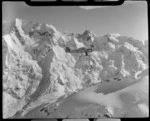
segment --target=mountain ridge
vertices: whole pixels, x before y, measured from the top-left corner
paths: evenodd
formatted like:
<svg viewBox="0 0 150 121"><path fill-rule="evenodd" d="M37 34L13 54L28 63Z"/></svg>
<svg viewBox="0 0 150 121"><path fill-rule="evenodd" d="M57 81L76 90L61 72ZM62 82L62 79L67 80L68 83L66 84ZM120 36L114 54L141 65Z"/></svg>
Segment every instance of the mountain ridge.
<svg viewBox="0 0 150 121"><path fill-rule="evenodd" d="M70 33L64 34L60 32L52 25L35 23L24 21L17 18L9 24L3 25L3 50L7 50L3 54L4 59L3 78L3 87L5 99L4 113L4 117L10 117L14 115L17 111L21 110L24 106L27 107L23 110L27 110L35 105L39 105L46 102L50 101L55 102L60 97L64 95L66 96L70 94L89 87L89 86L94 85L100 83L104 81L113 81L136 80L140 78L147 73L148 67L148 54L145 43L138 40L134 40L133 38L124 36L117 34L108 34L101 37L96 36L93 32L89 30L85 30L82 34ZM88 55L84 55L84 51L80 53L66 53L65 50L66 46L73 50L77 50L83 47L92 48L92 52L88 53ZM17 109L12 111L9 114L8 109L16 102L21 101ZM8 101L7 96L8 95L14 99L14 102ZM30 107L25 105L30 103ZM27 98L29 100L26 102Z"/></svg>

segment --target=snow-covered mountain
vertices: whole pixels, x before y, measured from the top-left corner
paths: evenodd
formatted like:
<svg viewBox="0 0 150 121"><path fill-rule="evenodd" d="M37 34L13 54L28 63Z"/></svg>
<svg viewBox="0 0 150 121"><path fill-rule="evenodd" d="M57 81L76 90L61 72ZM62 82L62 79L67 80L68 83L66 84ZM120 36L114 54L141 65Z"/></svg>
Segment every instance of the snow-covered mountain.
<svg viewBox="0 0 150 121"><path fill-rule="evenodd" d="M64 97L65 98L74 93L94 85L105 82L120 81L124 82L128 82L128 86L148 74L148 69L149 65L148 60L148 45L146 41L144 42L128 37L117 34L108 34L100 37L96 35L91 31L87 30L81 34L75 33L62 33L57 30L53 25L44 24L40 24L18 19L13 20L15 21L8 22L4 22L2 30L3 30L2 42L3 48L3 117L6 118L11 117L18 113L23 115L32 109L42 104L47 104L49 105L59 101L60 97ZM70 52L66 52L66 48L70 48ZM93 50L88 53L88 49Z"/></svg>

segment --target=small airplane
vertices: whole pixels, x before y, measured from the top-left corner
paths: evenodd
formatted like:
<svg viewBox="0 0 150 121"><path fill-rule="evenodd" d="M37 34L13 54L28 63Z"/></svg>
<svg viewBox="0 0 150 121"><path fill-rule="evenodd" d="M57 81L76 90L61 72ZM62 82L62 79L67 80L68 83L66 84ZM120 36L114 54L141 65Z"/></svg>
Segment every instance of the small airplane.
<svg viewBox="0 0 150 121"><path fill-rule="evenodd" d="M92 49L90 49L92 48L88 49L84 47L79 48L75 50L72 50L68 47L66 47L66 52L69 53L85 53L86 57L88 54L88 52L92 52Z"/></svg>

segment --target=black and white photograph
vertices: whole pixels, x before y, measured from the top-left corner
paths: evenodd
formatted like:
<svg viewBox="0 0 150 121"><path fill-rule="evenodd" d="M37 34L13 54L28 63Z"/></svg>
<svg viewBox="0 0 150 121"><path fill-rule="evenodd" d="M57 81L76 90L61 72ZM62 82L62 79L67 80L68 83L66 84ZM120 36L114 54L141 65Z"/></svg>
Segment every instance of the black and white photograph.
<svg viewBox="0 0 150 121"><path fill-rule="evenodd" d="M133 1L129 0L120 5L110 6L92 5L52 6L31 6L22 1L3 1L2 4L2 85L2 113L3 119L40 119L49 119L48 121L54 121L60 118L64 121L88 121L92 118L96 121L120 121L120 118L145 118L149 117L149 62L148 17L147 1Z"/></svg>

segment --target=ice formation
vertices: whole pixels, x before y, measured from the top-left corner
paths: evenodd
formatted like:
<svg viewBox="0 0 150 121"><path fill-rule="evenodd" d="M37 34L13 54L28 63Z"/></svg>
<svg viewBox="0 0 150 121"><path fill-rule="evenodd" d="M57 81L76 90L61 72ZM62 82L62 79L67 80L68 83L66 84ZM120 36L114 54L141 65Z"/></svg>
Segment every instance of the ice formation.
<svg viewBox="0 0 150 121"><path fill-rule="evenodd" d="M66 97L72 93L77 92L93 85L107 81L109 82L114 81L127 81L132 82L148 74L148 45L138 40L134 40L133 38L124 36L117 34L108 34L101 37L96 36L92 31L86 30L83 34L69 33L62 33L57 30L53 25L33 23L18 19L11 22L7 22L3 23L3 34L2 38L3 50L3 117L6 118L11 117L18 113L18 114L23 115L35 107L42 104L52 104L58 100L62 96ZM87 56L84 52L72 53L68 53L64 50L68 47L72 50L77 50L84 46L87 49L93 49ZM142 104L138 106L143 110L146 107Z"/></svg>

